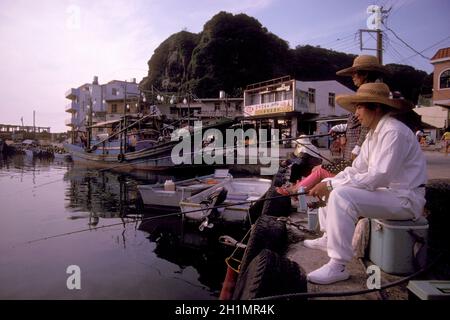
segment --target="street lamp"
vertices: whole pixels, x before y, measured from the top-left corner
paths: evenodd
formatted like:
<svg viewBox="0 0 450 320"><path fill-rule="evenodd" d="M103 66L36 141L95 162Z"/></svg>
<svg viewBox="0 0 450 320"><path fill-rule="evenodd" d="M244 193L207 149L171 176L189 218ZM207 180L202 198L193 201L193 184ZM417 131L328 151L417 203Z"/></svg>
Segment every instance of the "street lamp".
<svg viewBox="0 0 450 320"><path fill-rule="evenodd" d="M188 126L190 126L190 97L188 94L187 98L184 98L183 100L183 104L187 105L185 104L187 104L188 108Z"/></svg>

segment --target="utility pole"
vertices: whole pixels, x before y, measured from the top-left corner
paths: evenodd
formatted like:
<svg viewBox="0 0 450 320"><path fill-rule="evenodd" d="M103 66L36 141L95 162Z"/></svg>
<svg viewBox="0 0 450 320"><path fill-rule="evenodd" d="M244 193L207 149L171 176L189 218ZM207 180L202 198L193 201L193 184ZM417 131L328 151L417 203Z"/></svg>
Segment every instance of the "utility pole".
<svg viewBox="0 0 450 320"><path fill-rule="evenodd" d="M369 14L367 21L367 29L360 29L360 50L372 50L377 52L377 57L380 64L383 64L383 33L381 29L384 20L388 18L388 13L390 12L391 8L387 10L383 10L383 8L376 5L370 5L367 9L367 14ZM376 42L376 49L370 48L363 48L362 33L377 33Z"/></svg>
<svg viewBox="0 0 450 320"><path fill-rule="evenodd" d="M383 63L383 54L382 37L383 35L381 30L379 29L377 29L377 55L380 65L384 64Z"/></svg>

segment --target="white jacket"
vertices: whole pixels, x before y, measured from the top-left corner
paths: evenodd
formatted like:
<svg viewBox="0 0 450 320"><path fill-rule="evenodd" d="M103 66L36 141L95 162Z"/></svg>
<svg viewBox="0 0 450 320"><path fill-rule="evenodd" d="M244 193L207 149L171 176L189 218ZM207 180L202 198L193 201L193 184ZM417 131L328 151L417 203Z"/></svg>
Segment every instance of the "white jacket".
<svg viewBox="0 0 450 320"><path fill-rule="evenodd" d="M375 130L370 130L361 148L361 152L350 167L348 167L333 178L324 180L330 180L333 188L345 185L372 191L378 188L388 188L397 195L404 205L410 207L418 217L422 214L425 203L425 187L419 187L427 182L426 169L426 160L414 134L406 125L386 114L379 122Z"/></svg>

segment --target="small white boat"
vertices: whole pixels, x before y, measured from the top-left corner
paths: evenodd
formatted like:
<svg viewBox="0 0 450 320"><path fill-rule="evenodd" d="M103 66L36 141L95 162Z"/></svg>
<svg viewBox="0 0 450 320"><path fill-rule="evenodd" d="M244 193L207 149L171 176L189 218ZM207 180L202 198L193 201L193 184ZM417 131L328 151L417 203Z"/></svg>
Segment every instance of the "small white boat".
<svg viewBox="0 0 450 320"><path fill-rule="evenodd" d="M227 169L217 169L214 174L194 178L180 181L174 183L174 190L168 190L164 183L161 183L149 185L138 185L137 187L142 199L144 205L168 210L169 209L179 209L180 200L181 201L204 190L228 180L232 178Z"/></svg>
<svg viewBox="0 0 450 320"><path fill-rule="evenodd" d="M207 208L216 205L226 205L230 204L231 206L222 208L218 208L214 215L216 215L214 218L227 222L235 223L247 221L251 204L250 202L241 204L242 202L251 201L255 201L261 198L267 191L270 187L272 182L270 179L254 178L233 178L211 187L180 202L180 206L184 219L194 221L202 222L200 230L203 230L202 226L211 227L208 222L208 218L213 211ZM226 196L225 200L221 203L212 201L212 198L221 194ZM192 212L191 211L202 209L203 210ZM210 203L210 205L204 205Z"/></svg>

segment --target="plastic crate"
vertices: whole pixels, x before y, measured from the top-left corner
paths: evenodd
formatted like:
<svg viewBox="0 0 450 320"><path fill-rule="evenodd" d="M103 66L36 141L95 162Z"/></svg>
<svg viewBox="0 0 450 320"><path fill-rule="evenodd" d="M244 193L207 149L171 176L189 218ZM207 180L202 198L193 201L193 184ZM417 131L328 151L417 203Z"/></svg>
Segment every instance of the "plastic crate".
<svg viewBox="0 0 450 320"><path fill-rule="evenodd" d="M382 269L386 273L403 275L412 273L416 271L414 260L414 247L418 238L422 238L425 243L423 250L426 250L426 244L428 232L428 222L425 218L421 218L415 221L411 220L400 221L398 220L385 220L371 219L370 253L369 254L371 261Z"/></svg>

